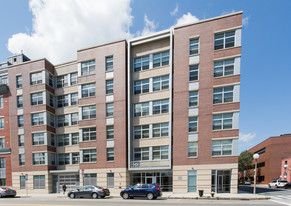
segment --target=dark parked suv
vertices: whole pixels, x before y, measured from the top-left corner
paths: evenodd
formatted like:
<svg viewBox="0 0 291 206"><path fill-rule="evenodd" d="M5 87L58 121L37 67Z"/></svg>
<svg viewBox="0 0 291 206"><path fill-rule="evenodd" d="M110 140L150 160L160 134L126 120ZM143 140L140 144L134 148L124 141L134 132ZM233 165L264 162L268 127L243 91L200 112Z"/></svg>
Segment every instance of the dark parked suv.
<svg viewBox="0 0 291 206"><path fill-rule="evenodd" d="M121 191L120 196L124 199L128 199L128 198L132 199L135 197L147 197L147 199L151 200L161 196L162 194L162 193L159 186L155 184L136 184L136 185Z"/></svg>
<svg viewBox="0 0 291 206"><path fill-rule="evenodd" d="M86 198L90 197L95 199L99 197L104 198L106 196L110 196L110 191L107 189L98 186L94 186L90 185L88 186L84 186L79 189L73 190L68 193L68 197L73 198Z"/></svg>

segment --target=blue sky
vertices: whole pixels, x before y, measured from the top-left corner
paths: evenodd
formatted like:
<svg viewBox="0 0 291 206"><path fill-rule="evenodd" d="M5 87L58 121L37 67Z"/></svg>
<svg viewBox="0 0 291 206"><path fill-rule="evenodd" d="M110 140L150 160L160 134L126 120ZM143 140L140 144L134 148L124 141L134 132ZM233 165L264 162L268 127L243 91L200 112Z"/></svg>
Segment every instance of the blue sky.
<svg viewBox="0 0 291 206"><path fill-rule="evenodd" d="M113 1L104 0L75 0L65 1L51 0L42 5L40 0L2 0L0 16L1 25L0 40L0 62L5 61L6 57L13 55L10 51L18 53L23 49L25 54L33 59L45 57L54 63L59 63L76 59L76 50L87 47L107 42L136 36L166 29L176 24L179 18L182 22L188 19L201 20L237 11L243 11L244 26L242 35L241 96L240 128L241 138L239 146L240 151L248 149L269 137L291 132L291 67L288 61L291 56L290 48L291 44L291 1L287 0L245 0L241 1L235 0L120 0Z"/></svg>

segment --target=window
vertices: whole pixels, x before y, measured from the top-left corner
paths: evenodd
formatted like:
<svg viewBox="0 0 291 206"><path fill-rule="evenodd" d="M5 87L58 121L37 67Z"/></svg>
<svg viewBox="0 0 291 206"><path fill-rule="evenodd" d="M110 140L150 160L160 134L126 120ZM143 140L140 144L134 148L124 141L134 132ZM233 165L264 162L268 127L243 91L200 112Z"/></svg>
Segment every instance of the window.
<svg viewBox="0 0 291 206"><path fill-rule="evenodd" d="M196 142L188 142L188 157L197 157L198 147L198 143Z"/></svg>
<svg viewBox="0 0 291 206"><path fill-rule="evenodd" d="M20 176L20 189L26 189L26 183L25 176Z"/></svg>
<svg viewBox="0 0 291 206"><path fill-rule="evenodd" d="M92 105L94 106L88 106L82 107L82 118L83 120L96 118L96 105Z"/></svg>
<svg viewBox="0 0 291 206"><path fill-rule="evenodd" d="M134 117L145 116L149 115L149 102L145 102L145 103L134 104Z"/></svg>
<svg viewBox="0 0 291 206"><path fill-rule="evenodd" d="M78 83L77 82L78 73L77 72L75 73L71 73L70 78L70 85L74 85Z"/></svg>
<svg viewBox="0 0 291 206"><path fill-rule="evenodd" d="M113 56L109 56L111 57L106 57L106 71L108 72L109 71L113 71Z"/></svg>
<svg viewBox="0 0 291 206"><path fill-rule="evenodd" d="M97 174L84 174L84 178L83 182L84 181L83 185L97 185Z"/></svg>
<svg viewBox="0 0 291 206"><path fill-rule="evenodd" d="M69 95L66 95L62 96L58 96L57 98L57 102L58 108L62 107L69 106Z"/></svg>
<svg viewBox="0 0 291 206"><path fill-rule="evenodd" d="M16 76L16 88L22 88L22 76Z"/></svg>
<svg viewBox="0 0 291 206"><path fill-rule="evenodd" d="M81 74L82 76L86 75L95 74L95 60L91 60L93 61L89 61L81 63Z"/></svg>
<svg viewBox="0 0 291 206"><path fill-rule="evenodd" d="M42 72L37 72L39 73L34 73L30 74L30 84L33 85L44 83L42 81Z"/></svg>
<svg viewBox="0 0 291 206"><path fill-rule="evenodd" d="M218 77L225 76L233 75L234 73L234 59L230 59L230 60L221 61L217 62L214 63L214 77Z"/></svg>
<svg viewBox="0 0 291 206"><path fill-rule="evenodd" d="M0 180L0 186L6 186L6 174L5 176L6 172L6 159L4 158L0 158L0 169L1 173Z"/></svg>
<svg viewBox="0 0 291 206"><path fill-rule="evenodd" d="M189 132L197 132L198 130L198 117L196 116L194 117L189 117Z"/></svg>
<svg viewBox="0 0 291 206"><path fill-rule="evenodd" d="M17 96L17 106L18 108L22 108L23 106L23 96Z"/></svg>
<svg viewBox="0 0 291 206"><path fill-rule="evenodd" d="M0 117L0 129L4 129L4 117Z"/></svg>
<svg viewBox="0 0 291 206"><path fill-rule="evenodd" d="M31 115L32 117L32 123L33 127L35 125L43 125L44 123L44 113L36 113Z"/></svg>
<svg viewBox="0 0 291 206"><path fill-rule="evenodd" d="M156 91L165 90L169 88L169 76L167 75L168 76L157 77L153 78L153 91Z"/></svg>
<svg viewBox="0 0 291 206"><path fill-rule="evenodd" d="M155 114L168 113L169 111L169 99L164 99L166 100L161 100L153 101L153 114Z"/></svg>
<svg viewBox="0 0 291 206"><path fill-rule="evenodd" d="M229 140L213 140L212 143L212 156L219 156L228 155L232 155L232 139L227 139Z"/></svg>
<svg viewBox="0 0 291 206"><path fill-rule="evenodd" d="M66 165L70 164L70 154L69 153L65 153L63 154L58 154L58 165Z"/></svg>
<svg viewBox="0 0 291 206"><path fill-rule="evenodd" d="M113 80L107 80L106 83L106 94L113 94Z"/></svg>
<svg viewBox="0 0 291 206"><path fill-rule="evenodd" d="M49 105L54 108L55 106L55 97L51 94L49 94Z"/></svg>
<svg viewBox="0 0 291 206"><path fill-rule="evenodd" d="M57 116L58 118L58 127L62 127L69 126L70 124L70 114L65 114L67 115L61 115Z"/></svg>
<svg viewBox="0 0 291 206"><path fill-rule="evenodd" d="M33 189L45 189L45 175L34 175L33 178Z"/></svg>
<svg viewBox="0 0 291 206"><path fill-rule="evenodd" d="M166 51L164 52L153 54L153 68L159 67L162 66L169 65L169 51Z"/></svg>
<svg viewBox="0 0 291 206"><path fill-rule="evenodd" d="M43 104L43 92L41 92L37 93L31 94L31 105L38 105Z"/></svg>
<svg viewBox="0 0 291 206"><path fill-rule="evenodd" d="M113 117L114 113L114 104L112 103L107 103L106 106L106 117Z"/></svg>
<svg viewBox="0 0 291 206"><path fill-rule="evenodd" d="M107 148L107 161L114 161L114 148Z"/></svg>
<svg viewBox="0 0 291 206"><path fill-rule="evenodd" d="M224 103L233 102L233 92L234 86L227 86L229 87L225 87L215 88L213 90L213 104Z"/></svg>
<svg viewBox="0 0 291 206"><path fill-rule="evenodd" d="M144 147L142 148L134 148L134 160L136 161L149 160L149 149L148 147Z"/></svg>
<svg viewBox="0 0 291 206"><path fill-rule="evenodd" d="M18 116L18 127L23 127L24 123L22 114L21 116Z"/></svg>
<svg viewBox="0 0 291 206"><path fill-rule="evenodd" d="M18 143L19 147L23 147L24 145L24 135L18 135Z"/></svg>
<svg viewBox="0 0 291 206"><path fill-rule="evenodd" d="M83 139L83 141L91 141L96 140L96 127L92 127L94 128L86 128L82 129Z"/></svg>
<svg viewBox="0 0 291 206"><path fill-rule="evenodd" d="M198 91L189 91L189 107L194 107L198 106Z"/></svg>
<svg viewBox="0 0 291 206"><path fill-rule="evenodd" d="M88 84L82 85L81 91L82 89L81 93L82 91L82 98L91 97L95 96L96 84L94 83L90 83L92 84Z"/></svg>
<svg viewBox="0 0 291 206"><path fill-rule="evenodd" d="M196 192L197 188L197 170L189 170L188 173L188 187L187 185L188 192Z"/></svg>
<svg viewBox="0 0 291 206"><path fill-rule="evenodd" d="M197 65L193 65L189 66L189 81L197 81L198 79L198 77L199 73L198 75L199 66Z"/></svg>
<svg viewBox="0 0 291 206"><path fill-rule="evenodd" d="M68 75L66 75L68 74L57 77L57 88L65 87L68 86Z"/></svg>
<svg viewBox="0 0 291 206"><path fill-rule="evenodd" d="M45 143L44 140L44 133L36 133L32 134L32 141L33 145L43 145Z"/></svg>
<svg viewBox="0 0 291 206"><path fill-rule="evenodd" d="M114 188L114 173L107 173L107 188Z"/></svg>
<svg viewBox="0 0 291 206"><path fill-rule="evenodd" d="M168 158L168 154L169 150L168 152L169 147L167 146L154 146L153 149L153 160L167 160Z"/></svg>
<svg viewBox="0 0 291 206"><path fill-rule="evenodd" d="M23 154L19 154L19 166L24 166L25 164L25 155Z"/></svg>
<svg viewBox="0 0 291 206"><path fill-rule="evenodd" d="M33 156L33 165L44 165L45 163L45 153L34 153Z"/></svg>
<svg viewBox="0 0 291 206"><path fill-rule="evenodd" d="M5 147L5 137L0 137L0 149L6 148Z"/></svg>
<svg viewBox="0 0 291 206"><path fill-rule="evenodd" d="M148 93L149 91L149 79L144 79L146 80L135 81L134 84L134 94Z"/></svg>
<svg viewBox="0 0 291 206"><path fill-rule="evenodd" d="M71 125L78 125L78 119L79 121L78 113L72 113L71 116Z"/></svg>
<svg viewBox="0 0 291 206"><path fill-rule="evenodd" d="M134 61L134 72L136 72L149 69L149 56L145 56L143 57L135 58Z"/></svg>
<svg viewBox="0 0 291 206"><path fill-rule="evenodd" d="M156 124L153 124L153 137L165 137L169 136L169 123L160 123Z"/></svg>
<svg viewBox="0 0 291 206"><path fill-rule="evenodd" d="M214 43L214 50L222 49L232 47L234 46L235 36L235 31L231 31L229 32L222 33L218 34L215 34Z"/></svg>
<svg viewBox="0 0 291 206"><path fill-rule="evenodd" d="M54 134L50 134L51 138L50 139L50 145L52 146L56 146L55 143L55 135Z"/></svg>
<svg viewBox="0 0 291 206"><path fill-rule="evenodd" d="M232 123L233 117L233 113L226 113L224 114L219 114L213 115L213 130L232 129Z"/></svg>
<svg viewBox="0 0 291 206"><path fill-rule="evenodd" d="M79 133L72 133L72 145L75 145L79 143Z"/></svg>
<svg viewBox="0 0 291 206"><path fill-rule="evenodd" d="M106 138L109 139L113 139L114 137L114 126L112 125L108 126L106 126Z"/></svg>
<svg viewBox="0 0 291 206"><path fill-rule="evenodd" d="M140 139L149 138L149 125L142 125L138 126L134 126L134 139Z"/></svg>
<svg viewBox="0 0 291 206"><path fill-rule="evenodd" d="M50 126L55 127L56 126L55 123L55 116L49 113L48 114L47 116L48 120Z"/></svg>
<svg viewBox="0 0 291 206"><path fill-rule="evenodd" d="M64 134L62 135L58 135L58 146L65 146L70 145L70 135L68 134Z"/></svg>
<svg viewBox="0 0 291 206"><path fill-rule="evenodd" d="M0 108L3 108L4 107L3 100L3 96L0 96Z"/></svg>
<svg viewBox="0 0 291 206"><path fill-rule="evenodd" d="M189 54L191 55L200 53L199 52L199 38L194 38L196 39L190 39L189 46Z"/></svg>
<svg viewBox="0 0 291 206"><path fill-rule="evenodd" d="M54 75L53 77L50 73L49 75L49 87L50 85L53 89L54 87Z"/></svg>
<svg viewBox="0 0 291 206"><path fill-rule="evenodd" d="M79 153L72 153L72 164L79 164Z"/></svg>
<svg viewBox="0 0 291 206"><path fill-rule="evenodd" d="M96 149L89 149L87 150L83 150L83 162L96 162L97 158L96 151Z"/></svg>
<svg viewBox="0 0 291 206"><path fill-rule="evenodd" d="M77 105L78 103L78 93L72 93L71 96L71 105Z"/></svg>

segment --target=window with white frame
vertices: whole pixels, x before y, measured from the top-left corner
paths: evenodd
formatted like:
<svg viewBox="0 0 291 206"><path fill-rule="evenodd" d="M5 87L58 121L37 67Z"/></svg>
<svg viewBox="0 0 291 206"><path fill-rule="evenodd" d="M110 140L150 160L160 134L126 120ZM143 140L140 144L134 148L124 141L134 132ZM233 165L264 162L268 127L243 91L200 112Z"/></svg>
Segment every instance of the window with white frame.
<svg viewBox="0 0 291 206"><path fill-rule="evenodd" d="M80 160L79 152L75 153L72 153L72 164L79 164L79 158Z"/></svg>
<svg viewBox="0 0 291 206"><path fill-rule="evenodd" d="M55 97L51 94L49 94L49 105L54 108L55 106Z"/></svg>
<svg viewBox="0 0 291 206"><path fill-rule="evenodd" d="M214 41L214 50L225 49L225 48L234 47L235 43L235 31L228 31L230 32L218 33L220 34L215 34Z"/></svg>
<svg viewBox="0 0 291 206"><path fill-rule="evenodd" d="M62 96L57 96L57 104L58 108L62 107L69 106L69 95L64 95Z"/></svg>
<svg viewBox="0 0 291 206"><path fill-rule="evenodd" d="M58 127L61 127L70 126L70 114L65 114L67 115L61 115L57 116L58 120Z"/></svg>
<svg viewBox="0 0 291 206"><path fill-rule="evenodd" d="M113 80L106 80L106 94L113 94L113 87L114 89L113 84Z"/></svg>
<svg viewBox="0 0 291 206"><path fill-rule="evenodd" d="M153 132L153 137L165 137L169 136L169 123L167 122L165 123L163 123L153 124L153 130L152 128Z"/></svg>
<svg viewBox="0 0 291 206"><path fill-rule="evenodd" d="M86 128L82 129L83 142L84 141L95 141L96 139L96 127L91 127L93 128Z"/></svg>
<svg viewBox="0 0 291 206"><path fill-rule="evenodd" d="M113 117L114 113L114 104L112 103L107 103L106 106L106 117Z"/></svg>
<svg viewBox="0 0 291 206"><path fill-rule="evenodd" d="M71 96L71 105L77 105L78 103L78 93L72 93Z"/></svg>
<svg viewBox="0 0 291 206"><path fill-rule="evenodd" d="M49 113L48 114L47 116L48 120L50 126L55 127L56 126L55 121L55 116Z"/></svg>
<svg viewBox="0 0 291 206"><path fill-rule="evenodd" d="M227 60L214 62L214 77L219 77L233 75L234 73L234 59L229 59Z"/></svg>
<svg viewBox="0 0 291 206"><path fill-rule="evenodd" d="M49 160L48 164L51 165L56 165L56 154L54 153L48 153L49 157L48 156Z"/></svg>
<svg viewBox="0 0 291 206"><path fill-rule="evenodd" d="M33 126L38 125L43 125L44 123L44 114L43 112L41 113L35 113L31 115L32 123Z"/></svg>
<svg viewBox="0 0 291 206"><path fill-rule="evenodd" d="M228 129L232 129L233 119L233 113L226 113L224 114L217 114L213 115L213 130L219 130Z"/></svg>
<svg viewBox="0 0 291 206"><path fill-rule="evenodd" d="M79 133L74 133L70 134L72 135L72 145L76 145L79 144Z"/></svg>
<svg viewBox="0 0 291 206"><path fill-rule="evenodd" d="M81 65L81 75L83 76L93 74L95 74L95 60L91 60L93 61L82 62Z"/></svg>
<svg viewBox="0 0 291 206"><path fill-rule="evenodd" d="M82 120L91 119L96 118L96 105L91 105L93 106L86 106L82 107Z"/></svg>
<svg viewBox="0 0 291 206"><path fill-rule="evenodd" d="M79 121L78 113L72 113L71 116L71 125L78 125L78 119Z"/></svg>
<svg viewBox="0 0 291 206"><path fill-rule="evenodd" d="M153 54L153 68L169 65L169 51L164 51L166 52L162 52Z"/></svg>
<svg viewBox="0 0 291 206"><path fill-rule="evenodd" d="M152 152L153 161L154 160L165 160L169 159L169 154L168 156L169 150L169 146L154 146Z"/></svg>
<svg viewBox="0 0 291 206"><path fill-rule="evenodd" d="M33 189L45 189L45 175L34 175L33 178Z"/></svg>
<svg viewBox="0 0 291 206"><path fill-rule="evenodd" d="M189 122L189 130L187 131L192 132L197 132L198 130L198 117L196 116L192 116L194 117L190 117L188 118Z"/></svg>
<svg viewBox="0 0 291 206"><path fill-rule="evenodd" d="M153 78L153 91L156 91L165 90L169 88L169 75L164 76L158 77Z"/></svg>
<svg viewBox="0 0 291 206"><path fill-rule="evenodd" d="M65 87L68 86L68 75L66 74L67 75L58 76L57 79L57 88Z"/></svg>
<svg viewBox="0 0 291 206"><path fill-rule="evenodd" d="M74 85L77 84L77 80L78 74L76 71L75 73L71 73L70 76L70 85Z"/></svg>
<svg viewBox="0 0 291 206"><path fill-rule="evenodd" d="M189 68L189 81L197 81L199 76L199 65L190 65Z"/></svg>
<svg viewBox="0 0 291 206"><path fill-rule="evenodd" d="M70 134L61 134L63 135L58 135L58 139L57 137L58 141L58 146L65 146L70 145Z"/></svg>
<svg viewBox="0 0 291 206"><path fill-rule="evenodd" d="M25 154L19 154L19 166L24 166L25 164Z"/></svg>
<svg viewBox="0 0 291 206"><path fill-rule="evenodd" d="M0 137L0 149L6 148L5 147L5 137Z"/></svg>
<svg viewBox="0 0 291 206"><path fill-rule="evenodd" d="M226 103L233 102L233 92L234 86L229 86L225 87L215 88L213 90L213 104Z"/></svg>
<svg viewBox="0 0 291 206"><path fill-rule="evenodd" d="M212 156L217 156L232 155L232 139L228 139L226 140L213 140L212 143Z"/></svg>
<svg viewBox="0 0 291 206"><path fill-rule="evenodd" d="M147 116L149 115L149 102L145 102L145 103L134 104L134 117Z"/></svg>
<svg viewBox="0 0 291 206"><path fill-rule="evenodd" d="M198 91L189 91L189 107L194 107L198 106Z"/></svg>
<svg viewBox="0 0 291 206"><path fill-rule="evenodd" d="M149 79L143 79L145 80L135 81L134 84L134 94L148 93L149 91Z"/></svg>
<svg viewBox="0 0 291 206"><path fill-rule="evenodd" d="M66 165L70 164L70 153L61 153L63 154L58 154L58 165Z"/></svg>
<svg viewBox="0 0 291 206"><path fill-rule="evenodd" d="M106 72L113 71L113 56L108 56L110 57L106 57L106 70L105 68Z"/></svg>
<svg viewBox="0 0 291 206"><path fill-rule="evenodd" d="M143 57L135 58L134 61L134 72L136 72L149 69L149 56L145 56Z"/></svg>
<svg viewBox="0 0 291 206"><path fill-rule="evenodd" d="M53 89L54 87L54 76L50 74L49 75L49 87L50 85Z"/></svg>
<svg viewBox="0 0 291 206"><path fill-rule="evenodd" d="M95 96L96 86L96 84L94 83L89 83L91 84L86 84L82 85L81 90L82 94L82 98L91 97Z"/></svg>
<svg viewBox="0 0 291 206"><path fill-rule="evenodd" d="M45 141L44 138L45 134L43 133L33 133L32 136L32 144L35 145L44 145Z"/></svg>
<svg viewBox="0 0 291 206"><path fill-rule="evenodd" d="M114 148L107 148L107 161L114 161Z"/></svg>
<svg viewBox="0 0 291 206"><path fill-rule="evenodd" d="M188 142L188 157L197 157L198 149L198 143L196 142Z"/></svg>
<svg viewBox="0 0 291 206"><path fill-rule="evenodd" d="M24 145L24 135L18 135L18 145L19 147L23 147Z"/></svg>
<svg viewBox="0 0 291 206"><path fill-rule="evenodd" d="M20 75L21 76L16 76L16 88L22 88L22 76Z"/></svg>
<svg viewBox="0 0 291 206"><path fill-rule="evenodd" d="M134 126L134 139L140 139L149 138L149 125L142 125L138 126Z"/></svg>
<svg viewBox="0 0 291 206"><path fill-rule="evenodd" d="M169 99L163 99L165 100L161 100L153 101L153 114L157 114L168 113L169 111Z"/></svg>
<svg viewBox="0 0 291 206"><path fill-rule="evenodd" d="M114 137L114 125L108 125L110 126L106 126L106 139L113 139Z"/></svg>
<svg viewBox="0 0 291 206"><path fill-rule="evenodd" d="M36 73L31 73L30 76L30 84L32 85L41 84L43 83L42 76L42 72L38 72Z"/></svg>
<svg viewBox="0 0 291 206"><path fill-rule="evenodd" d="M86 162L96 162L97 160L97 156L96 149L85 149L87 150L83 150L83 160L84 164Z"/></svg>
<svg viewBox="0 0 291 206"><path fill-rule="evenodd" d="M18 127L23 127L24 124L23 115L19 115L18 117L17 115L18 121Z"/></svg>
<svg viewBox="0 0 291 206"><path fill-rule="evenodd" d="M193 38L195 39L190 39L189 44L189 53L190 55L194 55L199 53L199 38Z"/></svg>
<svg viewBox="0 0 291 206"><path fill-rule="evenodd" d="M22 108L23 106L23 96L17 96L17 106L18 108Z"/></svg>
<svg viewBox="0 0 291 206"><path fill-rule="evenodd" d="M44 165L45 163L45 153L33 153L33 165Z"/></svg>
<svg viewBox="0 0 291 206"><path fill-rule="evenodd" d="M4 117L0 117L0 129L4 129Z"/></svg>
<svg viewBox="0 0 291 206"><path fill-rule="evenodd" d="M134 148L134 160L136 161L140 161L149 160L149 147L143 147L141 148Z"/></svg>
<svg viewBox="0 0 291 206"><path fill-rule="evenodd" d="M0 108L3 108L4 107L3 100L3 96L0 96Z"/></svg>
<svg viewBox="0 0 291 206"><path fill-rule="evenodd" d="M31 105L39 105L43 104L43 92L38 92L40 93L35 93L31 94Z"/></svg>
<svg viewBox="0 0 291 206"><path fill-rule="evenodd" d="M188 173L188 178L187 191L190 192L196 192L197 190L197 170L189 170Z"/></svg>

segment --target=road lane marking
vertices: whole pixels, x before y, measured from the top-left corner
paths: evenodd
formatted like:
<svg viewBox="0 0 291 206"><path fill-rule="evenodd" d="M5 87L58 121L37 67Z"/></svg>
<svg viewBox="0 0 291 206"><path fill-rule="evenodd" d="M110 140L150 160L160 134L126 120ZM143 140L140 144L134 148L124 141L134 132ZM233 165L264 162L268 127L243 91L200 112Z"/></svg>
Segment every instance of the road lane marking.
<svg viewBox="0 0 291 206"><path fill-rule="evenodd" d="M271 201L281 204L289 206L291 206L291 204L279 201L270 199L270 201Z"/></svg>

